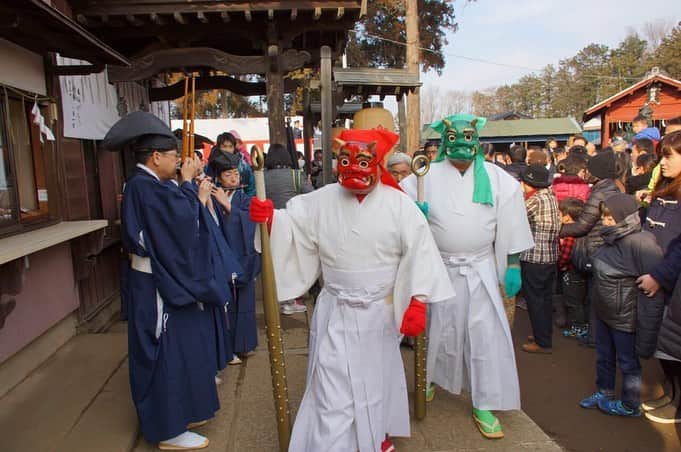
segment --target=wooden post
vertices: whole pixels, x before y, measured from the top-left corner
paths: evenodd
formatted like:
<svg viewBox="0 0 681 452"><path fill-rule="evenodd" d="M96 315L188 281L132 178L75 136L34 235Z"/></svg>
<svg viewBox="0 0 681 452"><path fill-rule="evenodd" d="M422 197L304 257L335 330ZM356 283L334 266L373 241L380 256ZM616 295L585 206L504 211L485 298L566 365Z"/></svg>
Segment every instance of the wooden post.
<svg viewBox="0 0 681 452"><path fill-rule="evenodd" d="M311 170L310 163L313 158L313 147L311 143L313 136L314 129L313 125L312 114L310 107L311 102L309 89L305 87L303 95L303 129L304 151L306 162L305 172L309 175Z"/></svg>
<svg viewBox="0 0 681 452"><path fill-rule="evenodd" d="M400 141L399 143L400 151L412 155L415 149L408 149L408 135L406 114L405 101L405 96L397 99L398 113L398 119L400 135Z"/></svg>
<svg viewBox="0 0 681 452"><path fill-rule="evenodd" d="M420 49L419 25L418 10L418 0L406 0L406 24L407 46L406 52L407 68L410 72L419 75ZM407 152L411 153L419 148L420 142L421 123L420 116L420 101L419 90L417 87L413 93L409 93L407 97Z"/></svg>
<svg viewBox="0 0 681 452"><path fill-rule="evenodd" d="M322 186L332 182L332 147L331 138L333 115L333 103L332 68L331 49L328 45L321 47L321 72L320 76L321 98L322 145L323 152L322 175Z"/></svg>
<svg viewBox="0 0 681 452"><path fill-rule="evenodd" d="M270 45L267 52L268 62L266 75L269 134L270 144L278 143L283 145L287 142L285 126L284 97L284 78L280 68L280 50L278 45Z"/></svg>

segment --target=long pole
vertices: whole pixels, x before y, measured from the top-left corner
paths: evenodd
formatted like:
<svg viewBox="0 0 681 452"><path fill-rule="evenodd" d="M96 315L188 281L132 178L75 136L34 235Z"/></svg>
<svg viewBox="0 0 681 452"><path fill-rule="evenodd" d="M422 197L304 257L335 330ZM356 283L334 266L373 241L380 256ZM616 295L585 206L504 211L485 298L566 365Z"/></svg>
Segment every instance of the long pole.
<svg viewBox="0 0 681 452"><path fill-rule="evenodd" d="M426 372L427 344L426 332L425 332L415 338L415 383L414 412L417 420L423 420L426 416L426 387L427 383ZM412 161L412 172L417 176L417 200L421 203L425 202L424 183L423 178L429 170L429 159L423 155L418 155Z"/></svg>
<svg viewBox="0 0 681 452"><path fill-rule="evenodd" d="M195 87L196 77L192 74L191 81L192 79L191 88L191 117L189 135L189 141L188 154L191 159L195 158L194 157L195 145L195 138L194 134L195 130L195 115L196 101L195 97L196 91Z"/></svg>
<svg viewBox="0 0 681 452"><path fill-rule="evenodd" d="M281 452L287 452L291 433L290 416L283 345L277 299L273 265L267 224L260 224L261 252L261 268L266 334L268 345L277 425L279 441L279 448ZM251 150L257 198L264 201L266 197L264 175L264 156L262 150L254 145Z"/></svg>
<svg viewBox="0 0 681 452"><path fill-rule="evenodd" d="M187 120L188 118L188 86L188 78L185 77L184 95L183 102L183 118L182 141L182 150L181 157L182 163L187 158L188 152L187 132L188 124Z"/></svg>

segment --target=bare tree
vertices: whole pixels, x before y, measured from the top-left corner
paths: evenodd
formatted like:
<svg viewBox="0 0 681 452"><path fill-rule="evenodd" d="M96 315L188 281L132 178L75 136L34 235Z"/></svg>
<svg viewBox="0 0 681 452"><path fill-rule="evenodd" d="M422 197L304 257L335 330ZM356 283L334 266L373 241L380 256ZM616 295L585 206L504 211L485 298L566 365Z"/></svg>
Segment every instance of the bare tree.
<svg viewBox="0 0 681 452"><path fill-rule="evenodd" d="M665 18L667 19L659 19L647 22L643 25L641 31L648 44L648 50L651 52L655 51L659 46L664 38L668 36L676 24L673 19Z"/></svg>
<svg viewBox="0 0 681 452"><path fill-rule="evenodd" d="M430 124L439 119L439 89L435 86L428 86L421 89L420 92L421 97L420 101L421 109L421 120L423 124Z"/></svg>
<svg viewBox="0 0 681 452"><path fill-rule="evenodd" d="M421 117L424 124L430 124L443 118L448 115L457 113L468 112L472 111L472 97L470 93L458 90L452 90L442 91L436 86L429 86L421 89Z"/></svg>

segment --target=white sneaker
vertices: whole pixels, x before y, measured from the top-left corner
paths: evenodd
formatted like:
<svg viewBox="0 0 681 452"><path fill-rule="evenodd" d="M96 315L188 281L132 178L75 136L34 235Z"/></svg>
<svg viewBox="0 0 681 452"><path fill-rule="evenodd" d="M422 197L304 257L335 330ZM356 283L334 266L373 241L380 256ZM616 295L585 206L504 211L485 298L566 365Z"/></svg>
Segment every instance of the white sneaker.
<svg viewBox="0 0 681 452"><path fill-rule="evenodd" d="M185 431L185 432L173 438L160 442L158 446L160 450L193 450L206 448L210 441L205 437L193 432Z"/></svg>

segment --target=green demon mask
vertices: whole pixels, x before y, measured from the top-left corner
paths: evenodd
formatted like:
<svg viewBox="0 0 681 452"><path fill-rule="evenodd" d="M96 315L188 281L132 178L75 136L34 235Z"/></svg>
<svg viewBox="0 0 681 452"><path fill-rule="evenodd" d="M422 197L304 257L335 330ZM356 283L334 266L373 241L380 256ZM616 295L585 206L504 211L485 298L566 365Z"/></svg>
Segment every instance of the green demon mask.
<svg viewBox="0 0 681 452"><path fill-rule="evenodd" d="M479 137L479 132L486 123L486 118L478 118L471 115L460 114L448 117L430 126L442 135L438 158L439 161L445 157L451 160L471 161L474 160L479 151L480 146Z"/></svg>
<svg viewBox="0 0 681 452"><path fill-rule="evenodd" d="M435 163L446 159L460 161L474 161L474 172L475 184L473 198L473 202L482 204L493 205L493 197L489 177L484 165L484 156L480 150L479 133L486 123L486 118L476 117L469 114L457 114L448 117L431 125L433 129L441 134L441 143Z"/></svg>

